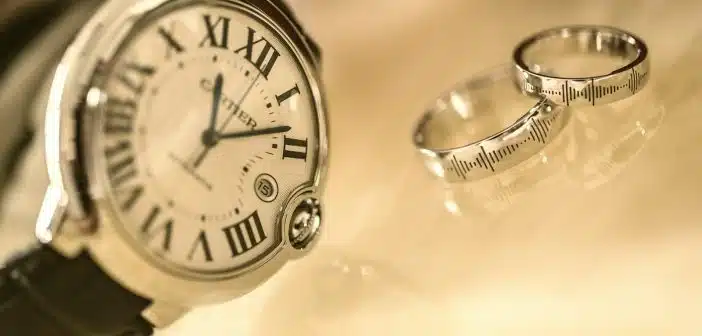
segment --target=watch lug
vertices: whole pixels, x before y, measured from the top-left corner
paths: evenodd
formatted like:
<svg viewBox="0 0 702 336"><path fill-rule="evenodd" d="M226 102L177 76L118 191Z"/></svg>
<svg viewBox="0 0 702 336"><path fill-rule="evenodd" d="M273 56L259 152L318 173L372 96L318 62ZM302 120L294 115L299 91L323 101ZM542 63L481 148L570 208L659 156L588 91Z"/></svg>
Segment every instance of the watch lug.
<svg viewBox="0 0 702 336"><path fill-rule="evenodd" d="M172 324L183 316L188 312L188 308L183 307L169 303L158 301L154 301L147 309L142 312L142 316L157 328L161 328L166 327Z"/></svg>
<svg viewBox="0 0 702 336"><path fill-rule="evenodd" d="M81 251L85 243L85 238L89 233L94 231L94 225L92 221L88 219L74 219L67 215L67 197L61 188L54 185L50 185L47 190L36 222L35 233L38 240L45 244L49 244L66 257L73 257L78 255Z"/></svg>
<svg viewBox="0 0 702 336"><path fill-rule="evenodd" d="M49 243L53 248L64 256L68 258L73 258L79 256L84 249L85 244L83 240L77 239L77 237L57 236Z"/></svg>

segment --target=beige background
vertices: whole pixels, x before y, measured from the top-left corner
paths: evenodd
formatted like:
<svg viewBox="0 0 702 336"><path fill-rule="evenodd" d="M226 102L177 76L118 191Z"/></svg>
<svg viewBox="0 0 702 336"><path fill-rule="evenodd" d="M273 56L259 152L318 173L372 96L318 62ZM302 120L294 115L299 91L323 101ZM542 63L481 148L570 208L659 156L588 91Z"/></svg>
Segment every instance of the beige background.
<svg viewBox="0 0 702 336"><path fill-rule="evenodd" d="M227 304L197 310L160 335L265 336L444 335L699 335L702 331L702 231L700 206L702 159L700 151L702 112L702 1L566 0L498 1L434 0L295 0L292 5L325 51L325 74L330 102L332 158L326 202L326 234L320 248L310 257L291 266L251 295ZM481 183L457 186L448 191L425 172L410 143L411 128L425 105L440 91L476 72L508 61L511 49L524 35L556 24L595 23L615 25L636 32L648 42L653 57L653 82L639 97L610 107L578 109L564 134L536 160ZM30 236L31 228L16 225L35 215L30 193L23 193L9 206L1 245L18 245ZM26 172L25 184L41 185L40 172Z"/></svg>

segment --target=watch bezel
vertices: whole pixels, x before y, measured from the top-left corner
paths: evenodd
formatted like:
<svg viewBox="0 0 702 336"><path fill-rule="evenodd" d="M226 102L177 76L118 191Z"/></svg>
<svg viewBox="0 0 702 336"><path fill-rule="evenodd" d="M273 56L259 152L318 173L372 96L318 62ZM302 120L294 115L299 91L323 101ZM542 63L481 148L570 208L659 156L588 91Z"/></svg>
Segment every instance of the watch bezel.
<svg viewBox="0 0 702 336"><path fill-rule="evenodd" d="M199 279L181 276L158 267L135 248L119 227L121 221L111 210L113 206L106 196L100 180L91 177L87 186L85 172L92 168L88 163L96 159L82 155L83 145L79 142L82 137L78 122L84 122L78 113L87 113L86 95L101 72L100 65L113 58L119 51L124 39L142 19L165 5L222 5L244 9L258 13L283 39L295 56L306 75L314 101L318 123L319 142L317 166L312 184L303 186L289 198L287 205L281 216L279 228L285 230L296 200L303 195L320 195L325 178L328 159L328 146L326 106L322 93L318 59L295 22L277 4L269 0L148 0L126 3L122 0L111 0L102 7L80 32L59 63L53 82L46 115L46 139L47 162L51 183L42 215L51 218L38 221L37 231L38 237L48 243L64 245L79 245L89 250L95 260L112 276L134 292L158 300L164 300L188 307L227 300L250 291L278 271L289 260L300 256L300 252L289 245L286 232L282 232L283 242L276 253L253 269L232 277ZM68 236L60 230L64 221L86 222L86 218L97 222L96 231L82 237ZM80 162L84 156L87 162Z"/></svg>

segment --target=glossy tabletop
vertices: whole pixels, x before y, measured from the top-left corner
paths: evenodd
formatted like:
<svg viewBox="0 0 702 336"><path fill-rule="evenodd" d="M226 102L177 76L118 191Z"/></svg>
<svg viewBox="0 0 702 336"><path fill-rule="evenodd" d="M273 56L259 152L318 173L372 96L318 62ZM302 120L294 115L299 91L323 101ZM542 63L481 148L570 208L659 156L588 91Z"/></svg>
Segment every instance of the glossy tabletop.
<svg viewBox="0 0 702 336"><path fill-rule="evenodd" d="M372 0L339 1L295 0L291 4L324 50L331 123L331 162L326 198L325 240L310 257L294 263L250 295L223 305L199 309L160 334L164 336L197 335L227 336L546 335L699 335L702 306L702 205L702 154L698 146L702 139L702 1L625 0L560 1ZM523 37L544 28L573 23L615 25L640 35L648 44L653 62L649 87L635 97L612 105L574 109L570 123L558 138L533 159L490 179L447 187L427 173L411 142L412 127L428 102L451 85L485 69L509 62L513 46ZM29 242L44 171L25 171L17 186L32 186L36 193L18 194L6 208L0 239L3 250Z"/></svg>

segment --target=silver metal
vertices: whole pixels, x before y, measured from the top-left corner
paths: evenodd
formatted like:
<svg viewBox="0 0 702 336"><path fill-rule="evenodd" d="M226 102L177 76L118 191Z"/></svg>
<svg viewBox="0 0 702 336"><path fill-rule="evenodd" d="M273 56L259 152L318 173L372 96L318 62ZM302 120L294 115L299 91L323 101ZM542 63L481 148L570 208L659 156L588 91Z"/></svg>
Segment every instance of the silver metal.
<svg viewBox="0 0 702 336"><path fill-rule="evenodd" d="M195 306L226 301L249 292L274 274L287 262L307 253L317 240L316 230L321 226L319 216L311 216L312 221L305 221L304 230L299 234L315 238L305 239L305 247L293 246L302 236L295 236L293 240L283 239L273 254L246 272L222 279L198 279L182 277L155 266L136 249L120 228L121 224L103 191L105 187L99 179L90 179L89 190L79 180L79 176L91 175L86 170L103 168L94 166L96 149L91 146L90 134L83 134L84 140L79 144L75 123L81 120L82 107L89 89L95 88L95 78L100 76L100 65L113 58L121 42L141 19L167 3L200 3L225 5L253 14L278 32L298 59L309 81L315 101L320 143L315 177L290 196L279 213L280 236L287 237L292 222L298 222L300 205L311 199L319 199L325 181L328 149L326 107L320 88L319 61L299 28L284 15L274 0L245 1L233 0L142 0L136 1L110 0L105 3L82 28L64 54L56 69L48 98L45 131L46 153L50 182L36 227L37 238L69 256L87 249L104 270L123 285L138 294L153 299L154 303L143 315L158 327L162 327L174 321L182 314ZM86 223L96 223L96 230L86 230ZM311 214L318 214L318 203L314 204ZM79 152L85 153L81 161L78 156Z"/></svg>
<svg viewBox="0 0 702 336"><path fill-rule="evenodd" d="M170 325L177 321L189 311L189 308L178 306L170 302L158 301L152 303L142 312L142 316L156 326L165 326Z"/></svg>
<svg viewBox="0 0 702 336"><path fill-rule="evenodd" d="M288 237L292 247L298 250L305 250L316 240L321 230L322 216L322 211L320 201L316 198L309 197L300 202L291 217L290 227Z"/></svg>
<svg viewBox="0 0 702 336"><path fill-rule="evenodd" d="M486 123L486 120L479 120L485 112L480 110L480 106L473 104L475 92L488 88L502 86L518 97L525 98L514 90L511 80L511 68L506 66L473 79L437 99L435 106L429 109L420 120L415 129L413 140L428 168L432 173L450 183L474 181L496 174L523 162L543 149L563 128L568 118L564 107L556 105L543 98L530 108L525 107L526 112L513 123L490 136L479 139L464 140L457 146L448 144L444 141L433 141L432 138L450 138L477 123ZM505 98L499 91L488 93L487 101L499 101ZM494 119L500 116L490 116ZM495 111L501 113L505 111Z"/></svg>
<svg viewBox="0 0 702 336"><path fill-rule="evenodd" d="M639 92L647 83L650 76L648 49L644 41L633 34L617 28L602 26L579 25L554 28L537 33L518 44L513 53L513 61L515 65L515 79L518 85L526 94L545 97L556 104L569 106L606 104L627 98ZM602 54L617 60L624 60L626 64L608 73L586 77L569 77L546 74L545 68L553 70L552 64L548 64L549 59L566 57L573 54L590 55Z"/></svg>

